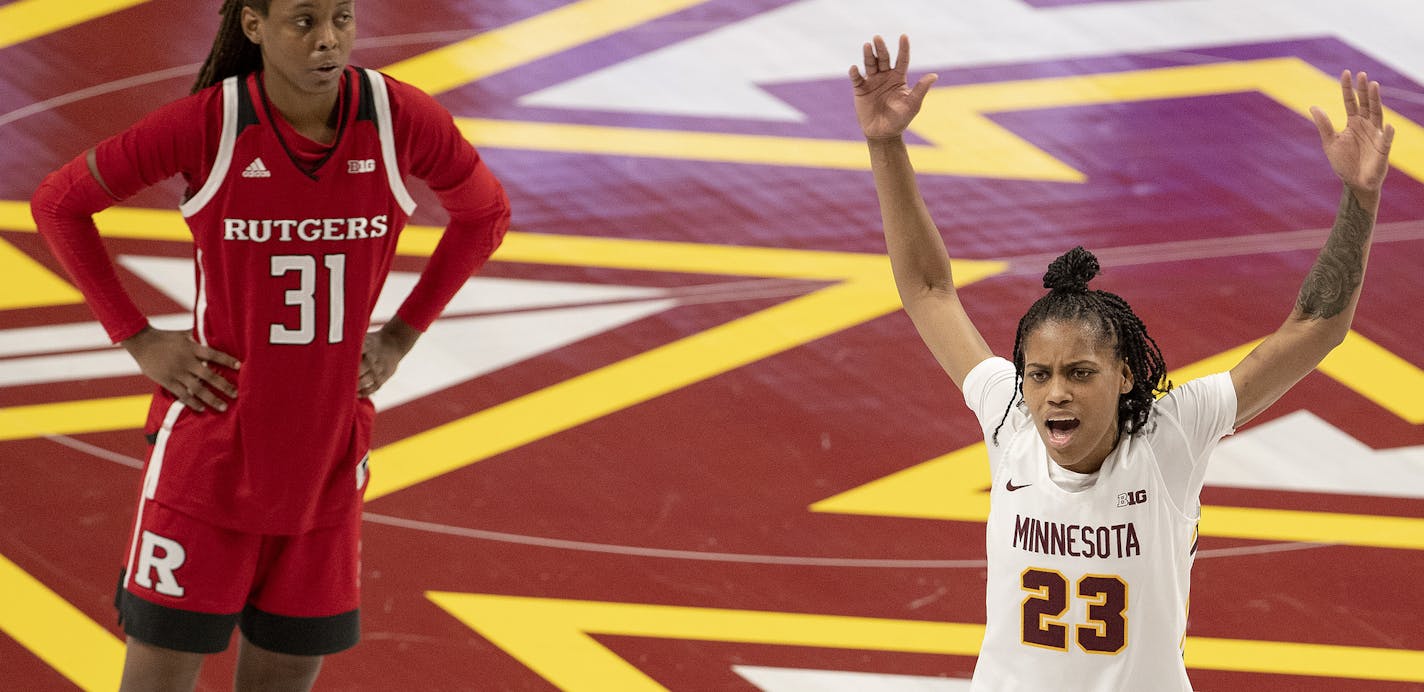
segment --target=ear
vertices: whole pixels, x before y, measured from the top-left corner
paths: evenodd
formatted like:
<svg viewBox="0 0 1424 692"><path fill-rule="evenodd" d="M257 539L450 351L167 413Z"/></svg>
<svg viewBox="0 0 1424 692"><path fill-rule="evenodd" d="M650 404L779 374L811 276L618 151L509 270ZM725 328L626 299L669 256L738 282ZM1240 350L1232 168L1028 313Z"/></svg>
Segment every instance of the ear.
<svg viewBox="0 0 1424 692"><path fill-rule="evenodd" d="M1130 367L1126 361L1121 362L1121 369L1122 381L1120 385L1120 394L1125 394L1131 392L1135 383L1134 377Z"/></svg>
<svg viewBox="0 0 1424 692"><path fill-rule="evenodd" d="M257 45L261 45L261 26L263 18L251 7L245 6L242 9L242 13L240 21L242 29L248 40Z"/></svg>

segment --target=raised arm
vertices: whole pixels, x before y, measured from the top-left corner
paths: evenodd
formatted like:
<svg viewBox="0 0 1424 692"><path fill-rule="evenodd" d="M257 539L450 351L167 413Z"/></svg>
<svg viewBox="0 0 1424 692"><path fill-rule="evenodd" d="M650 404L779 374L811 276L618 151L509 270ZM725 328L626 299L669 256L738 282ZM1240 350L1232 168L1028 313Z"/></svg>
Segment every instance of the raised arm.
<svg viewBox="0 0 1424 692"><path fill-rule="evenodd" d="M893 64L885 41L878 36L863 46L864 76L856 66L850 68L857 117L867 139L888 253L901 300L926 345L957 386L962 387L965 376L975 366L993 354L966 313L954 285L947 250L921 196L902 136L938 75L925 75L910 89L906 77L909 61L909 40L901 35L898 55Z"/></svg>
<svg viewBox="0 0 1424 692"><path fill-rule="evenodd" d="M1241 426L1266 409L1309 372L1346 337L1356 309L1369 252L1371 238L1394 132L1393 126L1384 123L1378 82L1370 82L1364 72L1353 76L1346 70L1340 78L1347 118L1343 130L1336 132L1330 119L1319 107L1311 109L1328 161L1345 186L1332 231L1299 292L1296 304L1286 322L1230 371L1238 401L1236 425Z"/></svg>

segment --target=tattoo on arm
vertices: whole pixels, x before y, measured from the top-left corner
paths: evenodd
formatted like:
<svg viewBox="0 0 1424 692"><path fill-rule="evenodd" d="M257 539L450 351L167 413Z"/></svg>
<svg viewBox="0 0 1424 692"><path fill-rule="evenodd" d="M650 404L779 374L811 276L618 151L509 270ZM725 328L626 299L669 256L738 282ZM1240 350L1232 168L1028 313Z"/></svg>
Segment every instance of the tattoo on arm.
<svg viewBox="0 0 1424 692"><path fill-rule="evenodd" d="M1355 291L1361 284L1364 268L1364 251L1369 241L1373 225L1372 215L1361 207L1351 191L1346 189L1331 233L1302 286L1296 304L1296 311L1305 319L1328 319L1339 315L1348 305Z"/></svg>

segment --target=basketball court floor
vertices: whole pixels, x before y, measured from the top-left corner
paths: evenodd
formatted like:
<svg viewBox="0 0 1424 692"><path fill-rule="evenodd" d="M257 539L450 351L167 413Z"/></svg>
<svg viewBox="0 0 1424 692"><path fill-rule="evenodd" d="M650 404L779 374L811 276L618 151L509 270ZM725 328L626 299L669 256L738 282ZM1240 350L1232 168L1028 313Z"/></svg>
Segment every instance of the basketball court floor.
<svg viewBox="0 0 1424 692"><path fill-rule="evenodd" d="M953 253L964 300L994 350L1003 354L1049 260L1077 243L1097 252L1105 268L1098 286L1126 296L1162 347L1176 381L1229 367L1284 319L1331 223L1340 194L1307 113L1313 103L1342 119L1337 74L1348 67L1378 79L1398 133L1358 317L1345 344L1275 407L1222 444L1207 479L1185 657L1197 690L1424 690L1424 116L1424 7L1413 0L482 0L360 1L356 61L435 93L504 183L513 203L513 233L381 391L365 518L361 645L326 661L319 690L562 690L965 691L982 631L988 473L975 421L898 308L845 72L872 34L912 36L915 72L941 75L909 139L928 203ZM146 444L139 430L151 385L112 347L35 233L26 202L44 174L188 89L216 29L218 0L0 0L0 688L20 690L115 689L124 655L111 597L128 541ZM158 324L183 325L193 302L190 246L171 180L98 217L127 287ZM416 185L420 208L404 236L379 321L411 286L443 220L434 196ZM209 659L199 689L229 689L233 652Z"/></svg>

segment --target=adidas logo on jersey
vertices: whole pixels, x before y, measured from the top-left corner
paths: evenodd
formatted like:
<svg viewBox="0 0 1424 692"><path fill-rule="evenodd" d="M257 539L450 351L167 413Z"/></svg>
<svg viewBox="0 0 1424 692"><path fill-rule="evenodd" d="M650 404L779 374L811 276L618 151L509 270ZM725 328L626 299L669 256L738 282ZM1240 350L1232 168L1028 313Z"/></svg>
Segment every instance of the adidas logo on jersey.
<svg viewBox="0 0 1424 692"><path fill-rule="evenodd" d="M271 173L265 166L261 158L257 157L248 165L241 175L245 178L264 178L271 177Z"/></svg>

